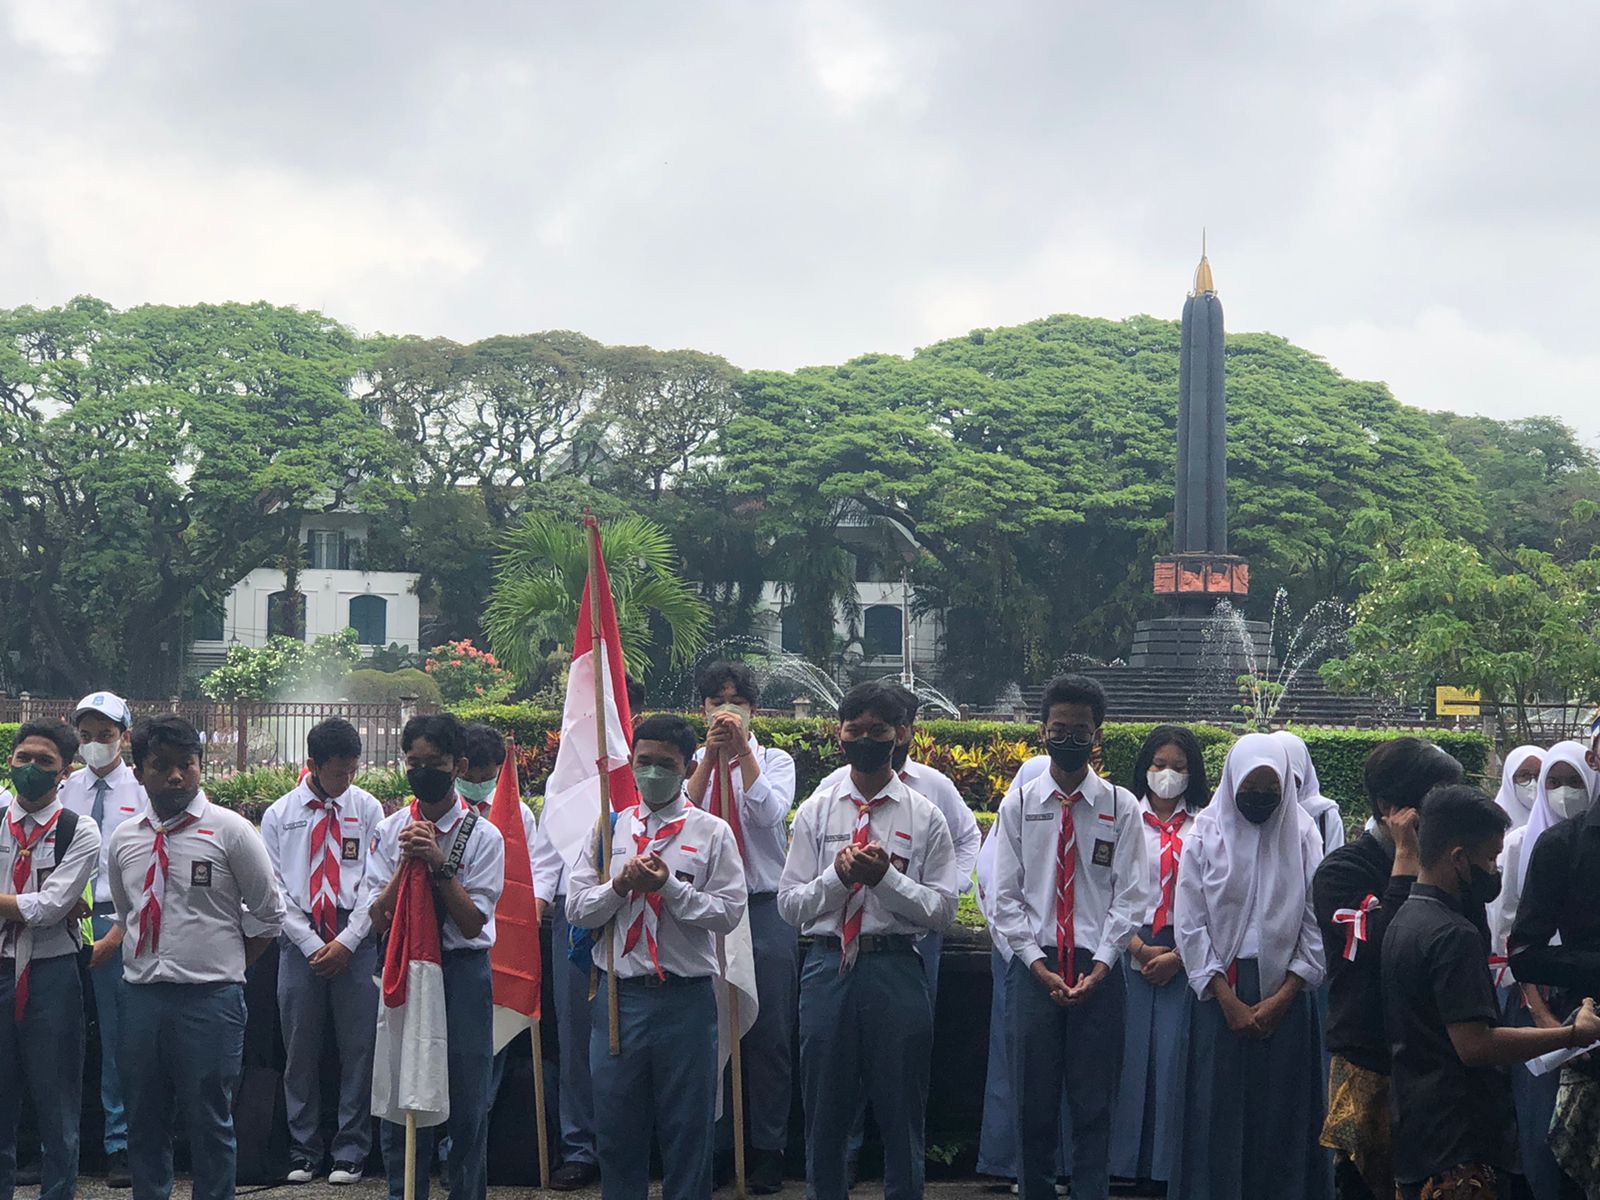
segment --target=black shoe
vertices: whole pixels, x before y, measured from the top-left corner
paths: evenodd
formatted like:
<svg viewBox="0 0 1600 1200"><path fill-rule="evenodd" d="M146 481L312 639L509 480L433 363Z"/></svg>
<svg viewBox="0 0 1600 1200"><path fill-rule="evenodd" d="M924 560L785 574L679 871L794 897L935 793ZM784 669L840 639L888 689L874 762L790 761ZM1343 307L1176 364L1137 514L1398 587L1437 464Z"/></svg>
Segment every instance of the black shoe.
<svg viewBox="0 0 1600 1200"><path fill-rule="evenodd" d="M732 1149L715 1151L713 1158L713 1191L720 1190L727 1187L734 1182L735 1172L735 1164Z"/></svg>
<svg viewBox="0 0 1600 1200"><path fill-rule="evenodd" d="M41 1172L42 1164L35 1163L27 1166L20 1166L15 1169L14 1176L14 1186L36 1186L40 1184L42 1177Z"/></svg>
<svg viewBox="0 0 1600 1200"><path fill-rule="evenodd" d="M563 1164L553 1171L548 1185L551 1190L565 1192L576 1191L592 1186L599 1178L599 1172L596 1164L576 1161Z"/></svg>
<svg viewBox="0 0 1600 1200"><path fill-rule="evenodd" d="M131 1187L131 1176L127 1150L119 1150L108 1153L106 1163L106 1182L108 1187L115 1189L126 1189Z"/></svg>
<svg viewBox="0 0 1600 1200"><path fill-rule="evenodd" d="M757 1195L771 1195L782 1191L784 1184L783 1172L784 1162L782 1152L752 1148L747 1179L748 1192Z"/></svg>

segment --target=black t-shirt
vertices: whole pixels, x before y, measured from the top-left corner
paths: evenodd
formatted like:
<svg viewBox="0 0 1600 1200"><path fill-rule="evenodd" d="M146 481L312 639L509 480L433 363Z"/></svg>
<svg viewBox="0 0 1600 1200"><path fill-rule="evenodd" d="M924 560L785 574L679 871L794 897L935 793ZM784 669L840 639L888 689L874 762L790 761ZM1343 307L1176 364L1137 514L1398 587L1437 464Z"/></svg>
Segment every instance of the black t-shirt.
<svg viewBox="0 0 1600 1200"><path fill-rule="evenodd" d="M1462 912L1454 896L1419 883L1388 925L1383 947L1382 964L1385 1020L1391 1047L1391 1093L1395 1178L1402 1183L1418 1183L1461 1164L1480 1163L1510 1170L1515 1164L1515 1119L1507 1073L1494 1068L1468 1068L1460 1060L1446 1030L1449 1024L1470 1022L1497 1023L1497 1004L1481 932Z"/></svg>

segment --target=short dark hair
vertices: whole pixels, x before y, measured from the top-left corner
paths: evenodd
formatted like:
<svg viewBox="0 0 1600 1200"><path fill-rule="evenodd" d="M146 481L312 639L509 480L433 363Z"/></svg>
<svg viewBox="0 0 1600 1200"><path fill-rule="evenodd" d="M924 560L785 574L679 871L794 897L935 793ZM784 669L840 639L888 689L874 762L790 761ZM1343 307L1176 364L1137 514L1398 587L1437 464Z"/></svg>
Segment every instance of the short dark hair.
<svg viewBox="0 0 1600 1200"><path fill-rule="evenodd" d="M133 764L142 768L151 755L160 751L169 751L203 760L204 748L198 732L190 722L174 713L142 719L134 728L131 741L131 753Z"/></svg>
<svg viewBox="0 0 1600 1200"><path fill-rule="evenodd" d="M1420 859L1424 867L1438 866L1451 850L1459 846L1475 846L1506 831L1511 823L1509 815L1479 790L1469 785L1453 784L1437 786L1428 793L1421 804L1418 831Z"/></svg>
<svg viewBox="0 0 1600 1200"><path fill-rule="evenodd" d="M465 725L462 754L476 769L486 765L500 766L504 762L506 755L504 738L496 729L482 722L473 722Z"/></svg>
<svg viewBox="0 0 1600 1200"><path fill-rule="evenodd" d="M625 689L631 716L638 716L646 704L646 691L643 682L630 675L625 675Z"/></svg>
<svg viewBox="0 0 1600 1200"><path fill-rule="evenodd" d="M1157 752L1168 745L1175 745L1182 751L1188 764L1188 784L1182 799L1190 809L1202 808L1208 804L1212 797L1202 749L1196 736L1186 725L1163 724L1155 727L1146 737L1136 757L1130 787L1136 798L1143 799L1149 793L1147 776Z"/></svg>
<svg viewBox="0 0 1600 1200"><path fill-rule="evenodd" d="M1049 682L1042 696L1040 708L1040 724L1048 724L1050 710L1057 704L1080 704L1090 707L1097 727L1104 722L1107 704L1106 694L1102 686L1094 679L1078 674L1069 674L1056 677Z"/></svg>
<svg viewBox="0 0 1600 1200"><path fill-rule="evenodd" d="M633 732L633 741L635 746L642 740L662 742L673 746L681 752L686 766L693 758L699 742L693 729L684 718L675 714L657 714L644 719Z"/></svg>
<svg viewBox="0 0 1600 1200"><path fill-rule="evenodd" d="M80 741L74 729L64 721L57 719L46 719L26 722L20 726L15 737L14 745L19 745L28 738L38 738L52 742L61 754L63 766L70 764L78 751Z"/></svg>
<svg viewBox="0 0 1600 1200"><path fill-rule="evenodd" d="M900 697L905 708L905 724L915 724L921 705L921 700L913 691L898 681L889 681L884 684L888 689Z"/></svg>
<svg viewBox="0 0 1600 1200"><path fill-rule="evenodd" d="M840 701L838 713L841 723L853 720L870 713L898 726L909 722L903 700L892 687L878 682L866 682L853 687Z"/></svg>
<svg viewBox="0 0 1600 1200"><path fill-rule="evenodd" d="M697 677L697 682L702 700L719 698L723 688L732 682L737 696L748 701L753 709L759 704L760 688L755 673L750 666L742 662L716 661L701 669Z"/></svg>
<svg viewBox="0 0 1600 1200"><path fill-rule="evenodd" d="M1458 784L1464 775L1462 764L1434 743L1411 735L1383 742L1369 755L1364 766L1363 781L1373 816L1380 817L1392 809L1418 807L1434 787Z"/></svg>
<svg viewBox="0 0 1600 1200"><path fill-rule="evenodd" d="M333 759L361 758L362 742L358 731L352 723L342 718L330 717L320 722L307 733L307 756L319 767Z"/></svg>
<svg viewBox="0 0 1600 1200"><path fill-rule="evenodd" d="M430 741L443 753L457 759L464 754L465 734L464 724L453 714L449 713L418 714L408 720L402 730L401 742L402 752L408 751L417 739L422 738Z"/></svg>

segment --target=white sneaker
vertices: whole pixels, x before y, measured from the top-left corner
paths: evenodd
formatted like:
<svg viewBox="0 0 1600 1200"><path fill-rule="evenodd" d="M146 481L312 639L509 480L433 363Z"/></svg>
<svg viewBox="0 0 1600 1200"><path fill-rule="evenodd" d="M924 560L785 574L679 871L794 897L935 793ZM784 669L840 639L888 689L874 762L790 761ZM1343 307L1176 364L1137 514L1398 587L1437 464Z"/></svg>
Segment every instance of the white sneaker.
<svg viewBox="0 0 1600 1200"><path fill-rule="evenodd" d="M363 1172L359 1164L340 1163L335 1165L328 1178L329 1184L342 1186L357 1184L363 1179Z"/></svg>
<svg viewBox="0 0 1600 1200"><path fill-rule="evenodd" d="M303 1184L312 1182L315 1177L315 1170L308 1164L296 1162L286 1178L287 1182L293 1184Z"/></svg>

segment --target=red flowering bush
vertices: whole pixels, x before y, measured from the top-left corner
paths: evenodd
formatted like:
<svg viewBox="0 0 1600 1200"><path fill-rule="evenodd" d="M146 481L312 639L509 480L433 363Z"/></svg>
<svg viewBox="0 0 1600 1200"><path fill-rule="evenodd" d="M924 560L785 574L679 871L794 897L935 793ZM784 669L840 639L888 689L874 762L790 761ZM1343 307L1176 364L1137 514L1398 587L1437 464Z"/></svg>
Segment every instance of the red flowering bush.
<svg viewBox="0 0 1600 1200"><path fill-rule="evenodd" d="M499 665L494 655L473 646L469 638L434 647L428 654L424 669L439 688L443 702L447 705L465 702L493 703L509 696L515 687L515 677Z"/></svg>

